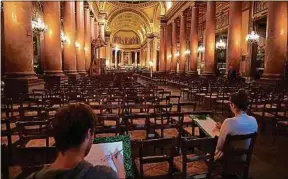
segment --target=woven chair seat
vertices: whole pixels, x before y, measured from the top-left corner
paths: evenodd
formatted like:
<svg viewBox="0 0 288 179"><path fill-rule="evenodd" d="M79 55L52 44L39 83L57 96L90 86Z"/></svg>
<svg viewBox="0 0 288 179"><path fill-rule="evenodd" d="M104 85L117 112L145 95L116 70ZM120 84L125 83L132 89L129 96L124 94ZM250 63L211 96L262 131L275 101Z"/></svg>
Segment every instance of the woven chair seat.
<svg viewBox="0 0 288 179"><path fill-rule="evenodd" d="M191 162L187 163L187 176L200 175L208 173L208 168L207 164L203 161L194 161L196 162ZM182 156L176 156L178 157L174 157L174 159L173 163L175 167L178 170L182 172L183 158ZM194 154L189 154L191 155L187 155L188 158L195 156Z"/></svg>
<svg viewBox="0 0 288 179"><path fill-rule="evenodd" d="M161 176L169 174L168 173L169 167L169 163L167 162L160 162L156 163L149 163L143 164L143 172L145 177L157 176ZM138 171L140 172L140 163L139 158L136 158L135 160L135 164Z"/></svg>

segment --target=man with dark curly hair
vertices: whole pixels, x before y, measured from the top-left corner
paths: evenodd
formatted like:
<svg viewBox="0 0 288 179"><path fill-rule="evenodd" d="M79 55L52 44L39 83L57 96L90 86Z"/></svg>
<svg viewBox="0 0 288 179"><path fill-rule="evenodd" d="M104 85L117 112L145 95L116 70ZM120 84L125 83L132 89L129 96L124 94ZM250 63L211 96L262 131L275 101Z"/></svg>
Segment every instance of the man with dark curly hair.
<svg viewBox="0 0 288 179"><path fill-rule="evenodd" d="M93 141L94 137L95 115L89 105L83 104L72 104L61 109L56 113L55 117L52 121L51 131L54 137L56 144L56 148L58 151L58 155L55 161L50 165L45 167L39 171L30 175L27 179L46 179L50 178L73 179L91 179L89 178L113 179L118 178L117 174L112 168L104 166L94 166L86 161L85 162L84 158L89 152L91 148Z"/></svg>

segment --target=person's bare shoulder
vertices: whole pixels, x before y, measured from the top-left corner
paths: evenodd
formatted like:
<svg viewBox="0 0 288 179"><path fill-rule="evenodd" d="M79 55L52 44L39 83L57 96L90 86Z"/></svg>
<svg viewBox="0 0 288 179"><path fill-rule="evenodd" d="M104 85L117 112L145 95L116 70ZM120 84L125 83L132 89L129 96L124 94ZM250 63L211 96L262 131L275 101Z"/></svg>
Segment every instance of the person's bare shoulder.
<svg viewBox="0 0 288 179"><path fill-rule="evenodd" d="M85 179L97 179L95 178L100 179L118 179L117 173L110 167L106 166L98 165L100 166L95 166L90 168L85 177Z"/></svg>

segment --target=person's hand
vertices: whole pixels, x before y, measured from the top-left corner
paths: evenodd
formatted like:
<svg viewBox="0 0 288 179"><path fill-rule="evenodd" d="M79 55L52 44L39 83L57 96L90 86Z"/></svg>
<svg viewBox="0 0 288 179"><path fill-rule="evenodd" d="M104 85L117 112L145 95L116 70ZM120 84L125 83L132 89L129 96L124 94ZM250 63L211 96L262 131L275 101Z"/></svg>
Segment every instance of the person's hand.
<svg viewBox="0 0 288 179"><path fill-rule="evenodd" d="M118 148L116 148L116 149L113 153L111 157L115 166L116 166L118 172L117 173L119 178L125 178L125 175L124 162L122 153L118 151Z"/></svg>
<svg viewBox="0 0 288 179"><path fill-rule="evenodd" d="M222 123L218 122L216 124L216 128L221 129Z"/></svg>

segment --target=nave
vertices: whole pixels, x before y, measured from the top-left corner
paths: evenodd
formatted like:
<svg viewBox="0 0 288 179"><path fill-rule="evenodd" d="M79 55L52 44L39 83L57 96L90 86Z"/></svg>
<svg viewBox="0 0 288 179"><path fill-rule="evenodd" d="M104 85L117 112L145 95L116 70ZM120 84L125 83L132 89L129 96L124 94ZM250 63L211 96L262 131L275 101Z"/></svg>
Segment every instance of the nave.
<svg viewBox="0 0 288 179"><path fill-rule="evenodd" d="M249 112L259 120L260 127L250 166L250 175L254 178L275 178L275 170L279 174L278 178L285 177L285 163L287 159L285 154L287 149L287 136L281 129L276 139L274 131L276 126L273 120L281 120L279 114L283 113L287 118L287 88L279 88L272 85L264 87L260 85L241 82L235 83L230 83L225 79L208 79L202 78L186 79L166 77L159 77L149 78L149 74L118 73L91 78L87 77L75 82L43 90L33 90L32 93L12 98L2 98L2 125L2 144L6 144L7 148L2 148L2 155L8 163L11 178L17 177L22 178L46 163L52 162L56 155L53 138L49 132L49 124L56 110L71 103L85 103L90 105L97 116L97 129L94 134L96 138L120 135L129 135L131 140L133 171L136 176L141 176L140 164L137 158L143 155L157 155L167 152L171 146L182 149L176 141L193 138L212 140L211 136L193 122L191 115L205 116L207 115L217 122L232 116L225 101L230 93L240 88L245 88L250 91L250 105ZM170 169L160 161L160 165L148 164L144 165L144 175L166 175ZM260 115L253 114L259 112L259 107L252 108L253 105L262 105L262 110L277 117L270 119ZM280 105L286 104L283 108L278 108L277 112L273 110L268 111L267 105L279 105L272 100L277 97L284 99L277 101ZM177 151L170 171L177 175L181 168L177 167ZM212 178L221 177L217 168L212 170ZM189 165L194 173L204 166L200 164L195 167ZM140 150L143 144L147 147L148 154ZM163 149L158 152L157 147ZM258 101L261 95L262 101ZM263 100L263 96L268 97ZM214 150L216 145L214 141Z"/></svg>

